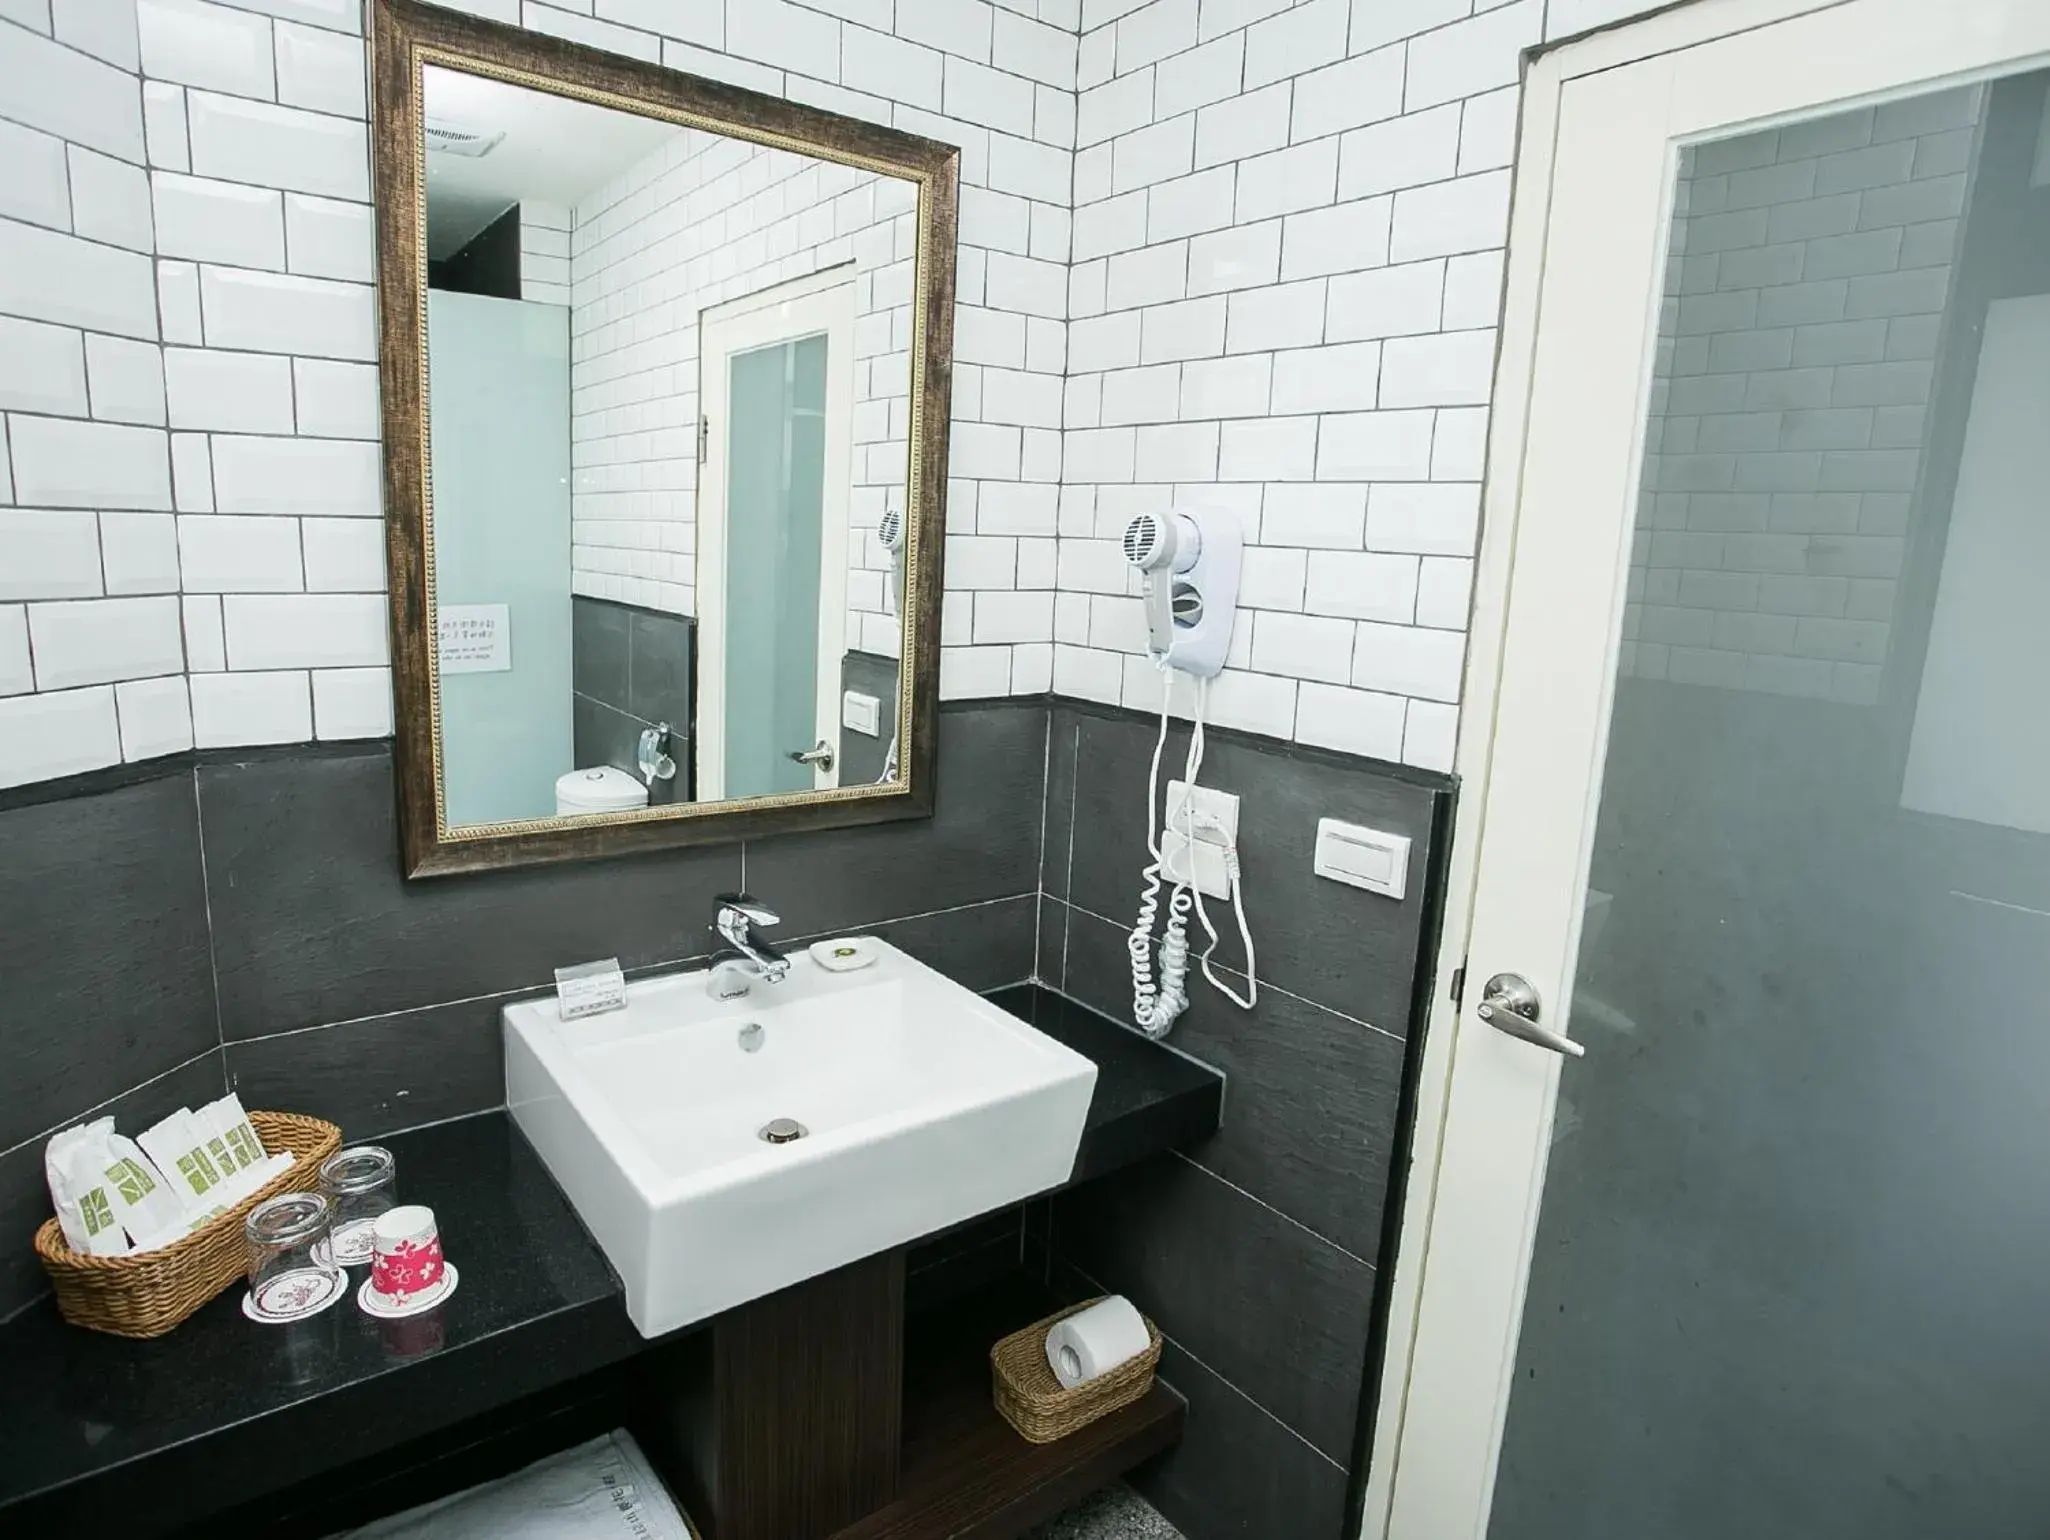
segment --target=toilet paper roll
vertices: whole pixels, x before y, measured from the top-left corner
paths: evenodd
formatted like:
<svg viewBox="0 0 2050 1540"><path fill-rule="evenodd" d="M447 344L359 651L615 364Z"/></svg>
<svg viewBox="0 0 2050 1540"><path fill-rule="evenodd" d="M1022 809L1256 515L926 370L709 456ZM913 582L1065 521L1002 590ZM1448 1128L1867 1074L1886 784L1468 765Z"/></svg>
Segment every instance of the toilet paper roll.
<svg viewBox="0 0 2050 1540"><path fill-rule="evenodd" d="M1062 1387L1070 1390L1110 1372L1149 1349L1151 1336L1140 1312L1124 1296L1111 1296L1053 1325L1046 1339L1047 1364Z"/></svg>

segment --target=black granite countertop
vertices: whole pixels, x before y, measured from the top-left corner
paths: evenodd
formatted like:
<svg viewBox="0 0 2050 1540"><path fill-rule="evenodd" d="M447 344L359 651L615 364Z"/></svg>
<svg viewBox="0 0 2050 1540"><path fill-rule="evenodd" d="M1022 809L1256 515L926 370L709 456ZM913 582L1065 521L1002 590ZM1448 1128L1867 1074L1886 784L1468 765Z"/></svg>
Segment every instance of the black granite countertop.
<svg viewBox="0 0 2050 1540"><path fill-rule="evenodd" d="M453 1297L431 1314L400 1322L376 1322L345 1299L308 1321L281 1328L256 1325L240 1314L241 1289L230 1289L162 1339L135 1342L66 1326L47 1297L0 1329L0 1532L34 1520L61 1534L96 1532L102 1520L123 1534L174 1532L179 1524L412 1439L642 1350L610 1266L526 1141L503 1114L469 1118L390 1137L402 1198L435 1208L447 1255L463 1279Z"/></svg>
<svg viewBox="0 0 2050 1540"><path fill-rule="evenodd" d="M447 1252L463 1281L442 1308L407 1322L376 1322L344 1299L316 1318L284 1328L254 1325L240 1314L241 1289L230 1289L166 1337L141 1343L66 1326L47 1297L0 1328L0 1533L86 1533L116 1515L122 1534L170 1534L230 1507L402 1445L639 1354L646 1345L626 1317L617 1276L531 1148L504 1113L489 1113L389 1137L403 1199L435 1207ZM996 992L992 999L1098 1063L1099 1075L1072 1181L1084 1179L1214 1131L1221 1113L1223 1076L1051 991L1030 984Z"/></svg>

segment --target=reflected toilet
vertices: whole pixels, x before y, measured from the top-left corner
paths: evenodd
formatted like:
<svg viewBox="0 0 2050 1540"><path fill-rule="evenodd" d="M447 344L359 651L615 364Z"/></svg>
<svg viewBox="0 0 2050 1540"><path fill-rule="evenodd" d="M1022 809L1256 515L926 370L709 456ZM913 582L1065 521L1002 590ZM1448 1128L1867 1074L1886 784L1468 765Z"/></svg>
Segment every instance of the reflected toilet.
<svg viewBox="0 0 2050 1540"><path fill-rule="evenodd" d="M630 772L613 766L571 770L557 778L555 785L557 816L571 816L646 808L649 800L649 788Z"/></svg>

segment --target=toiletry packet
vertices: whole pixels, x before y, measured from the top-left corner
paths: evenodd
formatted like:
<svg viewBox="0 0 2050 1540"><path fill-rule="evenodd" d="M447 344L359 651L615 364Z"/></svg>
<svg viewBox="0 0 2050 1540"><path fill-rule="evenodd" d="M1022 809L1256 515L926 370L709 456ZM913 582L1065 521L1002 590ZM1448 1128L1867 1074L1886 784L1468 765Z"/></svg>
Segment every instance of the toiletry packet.
<svg viewBox="0 0 2050 1540"><path fill-rule="evenodd" d="M46 1176L59 1224L68 1246L76 1253L105 1256L126 1254L130 1247L118 1220L104 1171L108 1156L108 1138L115 1120L110 1116L57 1133L46 1146Z"/></svg>
<svg viewBox="0 0 2050 1540"><path fill-rule="evenodd" d="M220 1138L235 1170L240 1171L261 1165L266 1157L266 1152L237 1095L232 1093L198 1110L198 1117L212 1128Z"/></svg>
<svg viewBox="0 0 2050 1540"><path fill-rule="evenodd" d="M223 1181L215 1196L230 1207L243 1201L276 1175L278 1168L267 1154L237 1096L232 1093L200 1109L195 1116L197 1123L214 1132L206 1147L223 1174Z"/></svg>
<svg viewBox="0 0 2050 1540"><path fill-rule="evenodd" d="M222 1206L222 1196L216 1192L225 1177L208 1146L216 1137L210 1125L203 1125L189 1109L181 1109L139 1135L136 1140L180 1198L189 1214L207 1213Z"/></svg>
<svg viewBox="0 0 2050 1540"><path fill-rule="evenodd" d="M263 1158L257 1165L238 1173L223 1184L220 1192L225 1194L228 1206L239 1204L253 1195L294 1164L294 1157L288 1150Z"/></svg>
<svg viewBox="0 0 2050 1540"><path fill-rule="evenodd" d="M189 1215L182 1201L140 1147L131 1139L111 1131L107 1134L103 1172L114 1210L135 1251L153 1250L187 1234Z"/></svg>

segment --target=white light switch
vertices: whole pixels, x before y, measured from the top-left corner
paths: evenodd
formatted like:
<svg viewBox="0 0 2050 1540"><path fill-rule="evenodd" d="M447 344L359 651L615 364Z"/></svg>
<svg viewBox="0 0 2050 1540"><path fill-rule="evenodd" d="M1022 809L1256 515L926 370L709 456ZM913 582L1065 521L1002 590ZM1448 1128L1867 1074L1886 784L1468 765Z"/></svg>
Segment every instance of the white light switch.
<svg viewBox="0 0 2050 1540"><path fill-rule="evenodd" d="M1327 818L1319 820L1313 867L1314 874L1397 899L1404 898L1411 839Z"/></svg>
<svg viewBox="0 0 2050 1540"><path fill-rule="evenodd" d="M871 736L878 736L880 710L878 697L853 691L845 691L843 695L843 710L842 723L845 728Z"/></svg>

